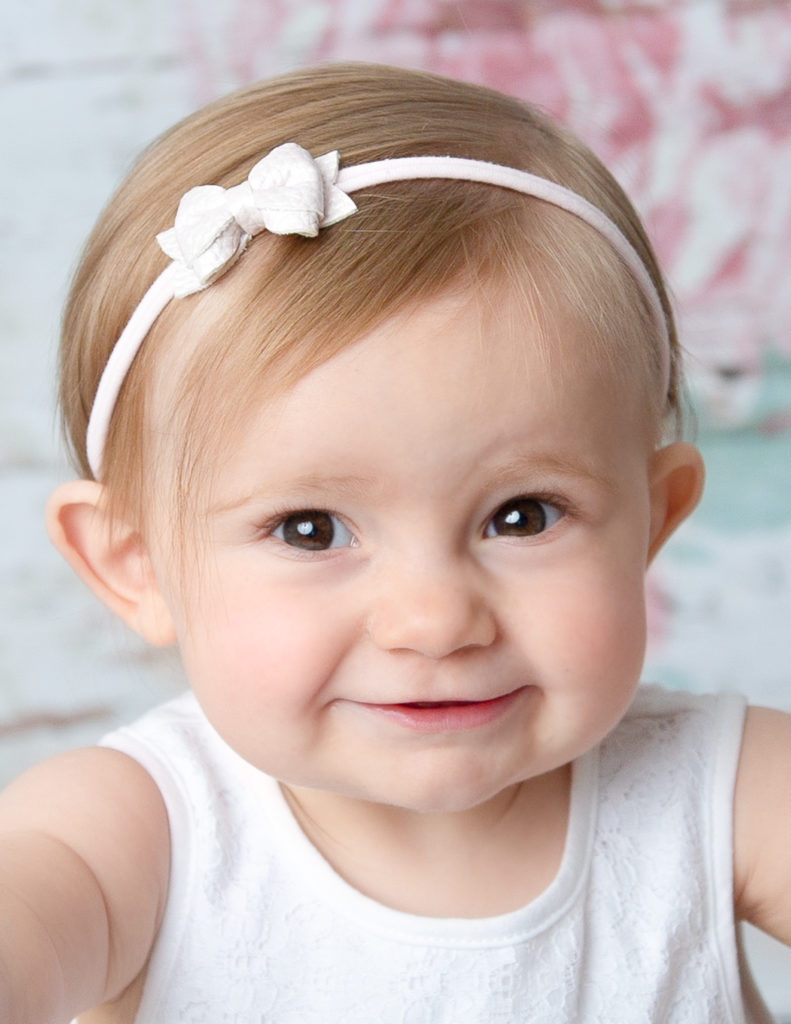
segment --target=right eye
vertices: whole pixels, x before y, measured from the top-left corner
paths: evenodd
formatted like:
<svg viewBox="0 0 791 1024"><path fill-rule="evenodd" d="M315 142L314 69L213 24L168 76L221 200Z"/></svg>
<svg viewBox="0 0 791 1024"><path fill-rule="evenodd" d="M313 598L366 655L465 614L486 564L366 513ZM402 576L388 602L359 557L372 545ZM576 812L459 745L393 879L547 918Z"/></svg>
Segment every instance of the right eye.
<svg viewBox="0 0 791 1024"><path fill-rule="evenodd" d="M324 510L300 510L282 517L270 534L289 546L304 551L322 551L334 548L351 546L354 542L354 537L338 517Z"/></svg>

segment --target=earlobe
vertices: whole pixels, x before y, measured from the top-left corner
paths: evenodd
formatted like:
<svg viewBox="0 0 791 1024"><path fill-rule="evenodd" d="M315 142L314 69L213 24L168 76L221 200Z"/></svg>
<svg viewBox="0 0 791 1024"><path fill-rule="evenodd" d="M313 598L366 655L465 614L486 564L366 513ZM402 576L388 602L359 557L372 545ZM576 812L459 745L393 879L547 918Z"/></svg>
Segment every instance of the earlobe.
<svg viewBox="0 0 791 1024"><path fill-rule="evenodd" d="M46 526L51 541L79 577L110 610L152 645L165 646L175 643L176 638L172 618L153 571L147 549L140 532L122 521L109 518L105 488L95 481L77 480L61 484L51 495L46 508Z"/></svg>
<svg viewBox="0 0 791 1024"><path fill-rule="evenodd" d="M656 451L652 457L650 471L650 486L651 516L648 558L649 563L677 527L688 517L698 504L702 493L705 474L701 455L694 445L684 442L676 442Z"/></svg>

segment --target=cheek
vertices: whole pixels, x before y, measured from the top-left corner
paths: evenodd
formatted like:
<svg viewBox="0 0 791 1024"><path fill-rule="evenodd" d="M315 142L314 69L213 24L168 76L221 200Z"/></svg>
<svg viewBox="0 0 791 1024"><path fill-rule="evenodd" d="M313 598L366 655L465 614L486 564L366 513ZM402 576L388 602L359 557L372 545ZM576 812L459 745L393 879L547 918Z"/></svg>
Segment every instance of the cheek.
<svg viewBox="0 0 791 1024"><path fill-rule="evenodd" d="M278 717L305 704L326 686L350 639L350 629L337 602L330 604L302 588L298 593L280 585L276 587L258 582L227 586L194 609L190 634L183 643L182 652L187 677L200 700L208 703L221 696L224 707L235 707L239 713L253 713L256 708Z"/></svg>
<svg viewBox="0 0 791 1024"><path fill-rule="evenodd" d="M621 719L630 704L639 681L644 658L646 633L642 576L614 576L593 571L589 574L577 573L574 580L559 581L546 616L535 622L528 641L531 659L535 654L534 667L544 684L545 716L543 723L545 735L557 742L563 759L571 760L603 739Z"/></svg>
<svg viewBox="0 0 791 1024"><path fill-rule="evenodd" d="M613 666L621 664L638 668L643 658L646 638L644 580L642 574L632 579L619 578L594 582L586 589L582 588L574 603L573 614L578 648L589 653L597 663Z"/></svg>
<svg viewBox="0 0 791 1024"><path fill-rule="evenodd" d="M193 692L218 734L241 756L268 774L298 782L316 750L321 748L327 725L326 707L331 702L336 671L353 643L354 633L336 603L326 608L303 592L298 601L280 586L275 593L263 586L225 589L233 597L203 601L182 647L183 664Z"/></svg>
<svg viewBox="0 0 791 1024"><path fill-rule="evenodd" d="M531 648L542 652L547 661L546 668L560 684L598 692L600 698L610 690L632 685L639 675L644 657L646 639L644 577L641 567L616 571L611 563L604 565L593 559L585 563L578 563L567 573L550 573L541 594L532 602L532 608L523 606L523 617L529 631Z"/></svg>

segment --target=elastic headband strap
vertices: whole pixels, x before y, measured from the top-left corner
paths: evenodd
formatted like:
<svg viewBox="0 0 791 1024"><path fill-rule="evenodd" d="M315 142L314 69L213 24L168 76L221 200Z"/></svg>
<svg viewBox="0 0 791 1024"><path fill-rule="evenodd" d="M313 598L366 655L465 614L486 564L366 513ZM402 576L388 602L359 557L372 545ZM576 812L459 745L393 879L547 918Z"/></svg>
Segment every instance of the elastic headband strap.
<svg viewBox="0 0 791 1024"><path fill-rule="evenodd" d="M421 156L389 159L339 168L337 152L314 159L304 149L291 142L275 149L255 165L246 181L227 190L217 186L202 186L189 190L180 202L173 229L157 235L157 241L173 262L157 277L140 302L114 346L100 380L88 424L86 442L89 465L96 479L101 477L104 447L114 406L127 373L146 335L169 301L204 289L233 266L253 236L264 230L279 234L299 234L313 238L320 230L354 213L357 208L348 193L389 182L422 179L454 179L492 185L532 196L571 213L601 234L628 267L648 304L660 337L663 381L667 389L670 371L670 346L666 318L657 290L641 258L620 230L600 209L564 186L522 170L479 160L447 156Z"/></svg>

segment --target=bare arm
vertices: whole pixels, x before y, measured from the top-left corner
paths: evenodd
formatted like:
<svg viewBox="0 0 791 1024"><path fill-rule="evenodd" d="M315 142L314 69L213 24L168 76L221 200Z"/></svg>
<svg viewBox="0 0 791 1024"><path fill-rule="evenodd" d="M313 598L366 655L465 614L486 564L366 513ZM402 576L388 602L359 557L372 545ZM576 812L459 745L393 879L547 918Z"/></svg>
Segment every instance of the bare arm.
<svg viewBox="0 0 791 1024"><path fill-rule="evenodd" d="M24 1024L48 1024L67 1020L81 1011L118 996L142 971L158 928L167 890L169 863L169 834L164 804L152 780L138 764L118 752L98 748L71 752L35 767L0 795L0 1020Z"/></svg>
<svg viewBox="0 0 791 1024"><path fill-rule="evenodd" d="M748 711L735 795L735 905L737 916L791 946L791 715L763 708L752 708Z"/></svg>

